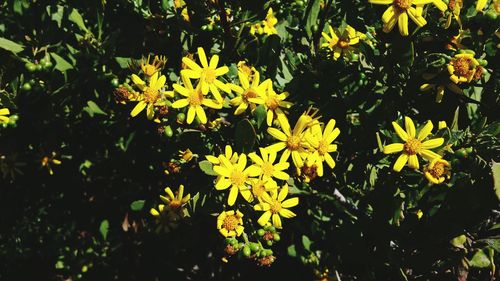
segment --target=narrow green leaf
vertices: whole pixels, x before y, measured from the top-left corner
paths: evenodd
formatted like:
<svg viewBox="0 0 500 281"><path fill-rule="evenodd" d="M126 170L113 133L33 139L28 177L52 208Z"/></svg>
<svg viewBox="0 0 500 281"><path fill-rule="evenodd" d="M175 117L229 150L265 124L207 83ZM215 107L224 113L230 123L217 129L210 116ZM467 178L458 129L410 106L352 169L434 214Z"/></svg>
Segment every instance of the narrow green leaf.
<svg viewBox="0 0 500 281"><path fill-rule="evenodd" d="M128 68L129 67L129 63L131 59L130 58L122 57L115 57L115 60L122 69Z"/></svg>
<svg viewBox="0 0 500 281"><path fill-rule="evenodd" d="M88 106L82 109L85 111L92 117L95 115L93 114L107 115L107 113L102 110L96 103L92 101L88 101L87 104Z"/></svg>
<svg viewBox="0 0 500 281"><path fill-rule="evenodd" d="M309 238L305 235L302 235L302 242L303 246L306 250L310 251L310 247L312 243Z"/></svg>
<svg viewBox="0 0 500 281"><path fill-rule="evenodd" d="M493 162L492 166L492 170L494 181L494 189L498 199L500 200L500 163Z"/></svg>
<svg viewBox="0 0 500 281"><path fill-rule="evenodd" d="M4 49L13 53L16 54L24 50L24 46L22 45L5 38L1 37L0 38L0 48Z"/></svg>
<svg viewBox="0 0 500 281"><path fill-rule="evenodd" d="M200 161L199 164L200 169L206 174L212 176L217 176L217 174L213 171L213 167L212 163L206 160L202 160L204 161Z"/></svg>
<svg viewBox="0 0 500 281"><path fill-rule="evenodd" d="M265 105L259 105L255 110L254 112L253 112L256 118L257 124L257 128L260 128L265 119L266 121L267 112L264 106Z"/></svg>

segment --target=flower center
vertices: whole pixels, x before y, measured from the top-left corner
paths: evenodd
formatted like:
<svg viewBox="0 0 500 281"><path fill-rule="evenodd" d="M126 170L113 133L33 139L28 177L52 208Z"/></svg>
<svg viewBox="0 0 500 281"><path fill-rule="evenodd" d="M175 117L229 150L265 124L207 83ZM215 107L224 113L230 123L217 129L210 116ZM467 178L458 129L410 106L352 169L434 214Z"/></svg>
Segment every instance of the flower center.
<svg viewBox="0 0 500 281"><path fill-rule="evenodd" d="M296 150L300 148L301 140L301 138L300 137L295 135L290 135L292 136L288 137L286 144L288 149L291 150Z"/></svg>
<svg viewBox="0 0 500 281"><path fill-rule="evenodd" d="M234 231L237 227L239 224L239 217L236 215L227 215L224 219L222 226L224 228L229 231Z"/></svg>
<svg viewBox="0 0 500 281"><path fill-rule="evenodd" d="M409 138L404 145L404 149L403 147L404 152L408 155L413 155L417 154L421 147L421 143L418 139L410 138Z"/></svg>
<svg viewBox="0 0 500 281"><path fill-rule="evenodd" d="M349 43L348 40L342 39L338 41L338 45L340 48L345 49L349 47Z"/></svg>
<svg viewBox="0 0 500 281"><path fill-rule="evenodd" d="M210 84L213 83L216 78L215 71L214 69L210 68L204 68L202 74L202 79L203 79L208 83Z"/></svg>
<svg viewBox="0 0 500 281"><path fill-rule="evenodd" d="M141 66L142 70L147 76L151 76L155 73L157 72L157 68L153 65L149 64L146 64Z"/></svg>
<svg viewBox="0 0 500 281"><path fill-rule="evenodd" d="M252 192L255 197L261 197L264 191L265 191L265 187L263 183L262 182L258 182L252 186Z"/></svg>
<svg viewBox="0 0 500 281"><path fill-rule="evenodd" d="M242 97L245 102L248 102L248 99L253 98L259 97L258 96L258 95L256 91L251 88L247 89L243 94Z"/></svg>
<svg viewBox="0 0 500 281"><path fill-rule="evenodd" d="M397 9L402 10L406 10L410 8L412 3L412 0L394 0L393 4Z"/></svg>
<svg viewBox="0 0 500 281"><path fill-rule="evenodd" d="M454 72L456 75L464 77L469 75L472 70L471 58L467 58L461 57L462 58L458 58L453 61Z"/></svg>
<svg viewBox="0 0 500 281"><path fill-rule="evenodd" d="M201 90L193 90L189 96L188 98L190 106L197 106L201 105L204 98L202 93Z"/></svg>
<svg viewBox="0 0 500 281"><path fill-rule="evenodd" d="M268 98L266 101L266 105L269 109L274 110L279 107L279 101L275 98Z"/></svg>
<svg viewBox="0 0 500 281"><path fill-rule="evenodd" d="M274 168L272 164L273 163L265 162L264 163L262 166L262 174L265 176L271 177L274 171Z"/></svg>
<svg viewBox="0 0 500 281"><path fill-rule="evenodd" d="M282 208L281 203L277 200L273 200L273 201L270 205L270 209L271 213L275 214L279 213L279 212Z"/></svg>
<svg viewBox="0 0 500 281"><path fill-rule="evenodd" d="M230 179L233 184L237 186L243 186L247 179L246 175L242 172L237 170L234 170L231 174Z"/></svg>
<svg viewBox="0 0 500 281"><path fill-rule="evenodd" d="M155 90L151 88L147 87L144 91L144 100L145 102L151 104L149 103L154 103L158 100L159 96L159 91Z"/></svg>
<svg viewBox="0 0 500 281"><path fill-rule="evenodd" d="M177 210L182 205L181 201L177 199L174 199L169 202L169 207L173 210Z"/></svg>
<svg viewBox="0 0 500 281"><path fill-rule="evenodd" d="M445 166L445 164L441 162L437 162L432 169L429 170L429 172L432 176L436 178L440 178L446 171Z"/></svg>
<svg viewBox="0 0 500 281"><path fill-rule="evenodd" d="M317 148L319 155L323 156L324 155L328 152L328 144L323 140L322 140L319 142L318 149Z"/></svg>

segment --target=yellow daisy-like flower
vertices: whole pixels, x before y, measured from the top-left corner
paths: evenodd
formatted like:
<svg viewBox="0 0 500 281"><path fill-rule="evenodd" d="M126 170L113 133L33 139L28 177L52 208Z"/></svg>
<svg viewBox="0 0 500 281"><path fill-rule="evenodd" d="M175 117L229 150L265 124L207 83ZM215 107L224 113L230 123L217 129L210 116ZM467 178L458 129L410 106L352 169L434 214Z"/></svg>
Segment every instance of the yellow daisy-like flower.
<svg viewBox="0 0 500 281"><path fill-rule="evenodd" d="M230 88L238 95L230 101L231 105L237 107L234 113L235 115L239 115L245 112L248 107L253 111L256 107L255 103L251 102L250 100L264 95L267 88L267 80L260 84L260 76L259 72L255 71L251 84L248 77L244 72L238 71L238 75L241 86L230 84Z"/></svg>
<svg viewBox="0 0 500 281"><path fill-rule="evenodd" d="M267 131L271 136L280 141L267 147L266 150L276 153L284 149L284 151L279 162L287 162L291 154L295 168L300 168L304 165L303 159L307 156L308 152L307 153L308 144L304 136L304 131L313 123L316 112L314 112L309 116L309 111L302 114L299 118L295 126L292 130L286 117L278 120L280 121L281 131L275 128L268 128Z"/></svg>
<svg viewBox="0 0 500 281"><path fill-rule="evenodd" d="M172 107L177 109L189 106L187 113L186 123L191 124L197 115L199 119L202 124L207 123L207 119L205 111L202 106L204 106L215 109L222 109L222 104L214 100L206 98L202 91L201 81L197 85L194 89L190 79L186 76L182 76L184 86L177 84L173 85L174 90L184 97L186 97L175 101L172 105Z"/></svg>
<svg viewBox="0 0 500 281"><path fill-rule="evenodd" d="M424 127L417 134L414 123L411 118L405 116L405 125L406 131L401 128L396 122L391 122L399 138L406 143L395 143L384 146L384 154L390 154L402 152L396 161L393 167L394 171L398 172L408 163L409 168L418 169L419 167L418 155L430 161L441 156L429 149L440 147L444 142L444 138L437 138L424 141L429 135L434 127L431 121L428 121Z"/></svg>
<svg viewBox="0 0 500 281"><path fill-rule="evenodd" d="M274 91L273 86L271 80L267 80L262 83L267 83L268 88L267 91L264 91L263 94L255 98L250 98L249 101L256 104L263 104L267 112L266 117L266 122L268 126L271 126L274 119L278 119L279 122L285 122L286 116L286 110L292 107L293 103L285 100L289 95L288 91L278 94Z"/></svg>
<svg viewBox="0 0 500 281"><path fill-rule="evenodd" d="M274 34L278 34L277 30L276 30L275 26L278 22L277 18L274 16L273 9L269 7L265 20L264 20L260 23L251 26L250 28L250 32L253 36L255 33L262 34L270 35Z"/></svg>
<svg viewBox="0 0 500 281"><path fill-rule="evenodd" d="M420 27L424 26L427 22L422 16L423 5L432 3L442 11L447 10L447 5L440 0L369 0L369 3L375 4L390 5L388 9L382 14L383 31L387 33L391 31L397 23L401 36L409 36L408 25L408 17Z"/></svg>
<svg viewBox="0 0 500 281"><path fill-rule="evenodd" d="M239 211L235 211L231 210L229 211L225 211L220 214L217 218L217 227L219 231L223 236L227 237L231 237L240 236L244 230L242 216L243 218L243 214Z"/></svg>
<svg viewBox="0 0 500 281"><path fill-rule="evenodd" d="M8 115L10 115L10 112L8 108L1 108L0 111L0 123L8 123L9 121L9 119Z"/></svg>
<svg viewBox="0 0 500 281"><path fill-rule="evenodd" d="M277 157L277 153L275 151L271 151L264 148L259 148L261 155L262 156L258 156L254 151L247 156L254 162L254 166L258 167L261 175L264 180L269 180L275 178L285 181L289 179L289 175L283 170L287 170L290 164L287 162L282 162L274 163Z"/></svg>
<svg viewBox="0 0 500 281"><path fill-rule="evenodd" d="M336 60L341 56L344 55L344 56L349 55L357 49L353 46L359 44L360 40L366 37L363 33L357 31L351 26L347 25L346 29L342 33L339 28L333 28L329 25L329 34L322 32L322 35L326 42L322 44L322 47L330 48L333 52L333 59Z"/></svg>
<svg viewBox="0 0 500 281"><path fill-rule="evenodd" d="M249 64L245 61L239 61L237 65L238 71L244 74L249 82L250 83L251 83L253 82L253 78L257 72L257 71L255 68L255 67L248 65Z"/></svg>
<svg viewBox="0 0 500 281"><path fill-rule="evenodd" d="M336 123L334 119L331 119L324 128L323 132L319 123L313 125L310 129L310 133L306 135L306 139L310 144L314 151L308 155L308 166L315 164L317 169L316 171L318 176L321 177L323 176L323 162L325 161L329 167L333 169L335 165L335 161L329 153L337 151L337 145L331 143L336 139L340 133L340 131L338 128L334 128Z"/></svg>
<svg viewBox="0 0 500 281"><path fill-rule="evenodd" d="M180 184L178 191L175 196L174 194L170 188L170 187L165 188L164 192L165 191L167 196L160 195L160 199L173 211L178 210L183 206L189 201L191 197L188 193L185 197L184 194L184 185Z"/></svg>
<svg viewBox="0 0 500 281"><path fill-rule="evenodd" d="M138 76L133 74L131 78L135 85L141 89L142 93L136 97L139 101L133 109L130 114L133 118L136 116L146 108L147 118L151 120L154 116L154 108L157 106L166 106L166 97L173 97L173 91L163 91L166 81L166 77L163 75L159 77L159 72L155 72L149 79L149 85Z"/></svg>
<svg viewBox="0 0 500 281"><path fill-rule="evenodd" d="M218 55L213 55L210 60L210 62L208 62L204 49L200 46L198 49L198 56L201 66L188 57L183 57L182 62L189 68L181 70L181 75L193 79L199 79L199 84L201 85L201 89L204 95L205 95L210 91L218 102L222 102L223 99L219 90L220 89L227 93L230 93L230 89L228 85L217 79L217 77L221 76L227 73L229 70L227 66L218 67L219 57Z"/></svg>
<svg viewBox="0 0 500 281"><path fill-rule="evenodd" d="M445 179L449 179L451 175L450 169L451 165L449 162L443 159L438 157L433 160L424 168L424 172L425 176L429 181L431 183L435 184L439 184L445 181Z"/></svg>
<svg viewBox="0 0 500 281"><path fill-rule="evenodd" d="M278 185L275 181L270 179L266 180L260 178L258 179L252 179L250 180L251 184L251 191L255 199L256 198L261 198L264 193L267 192L274 192L278 189Z"/></svg>
<svg viewBox="0 0 500 281"><path fill-rule="evenodd" d="M167 60L166 57L162 56L155 56L151 61L151 58L149 54L147 59L142 58L140 66L143 73L149 77L156 73L160 71L162 67L166 64Z"/></svg>
<svg viewBox="0 0 500 281"><path fill-rule="evenodd" d="M224 190L230 187L228 199L228 205L233 206L240 192L246 201L252 201L252 194L250 188L246 184L250 183L250 178L259 176L260 172L256 166L251 166L247 167L247 158L245 154L241 154L236 164L231 163L224 155L220 156L219 159L221 163L213 167L214 172L220 176L216 182L215 187L218 190Z"/></svg>
<svg viewBox="0 0 500 281"><path fill-rule="evenodd" d="M457 84L467 82L471 82L474 78L477 69L480 63L475 59L473 54L467 53L461 54L456 54L447 65L447 69L450 75L450 80Z"/></svg>
<svg viewBox="0 0 500 281"><path fill-rule="evenodd" d="M425 73L422 77L426 80L436 80L436 83L426 83L421 85L420 88L421 91L425 91L436 90L436 96L435 100L438 104L442 101L446 89L458 94L464 94L461 88L457 86L458 85L451 81L448 75L445 71L440 73L433 74L429 73Z"/></svg>
<svg viewBox="0 0 500 281"><path fill-rule="evenodd" d="M254 210L259 211L264 211L264 212L257 221L261 226L265 226L272 218L272 223L274 227L278 228L282 228L282 224L281 217L286 218L291 218L296 216L296 214L288 209L298 205L300 199L297 197L290 198L285 200L288 194L288 185L286 184L277 192L271 192L270 196L266 191L262 194L260 203L259 203L254 206Z"/></svg>

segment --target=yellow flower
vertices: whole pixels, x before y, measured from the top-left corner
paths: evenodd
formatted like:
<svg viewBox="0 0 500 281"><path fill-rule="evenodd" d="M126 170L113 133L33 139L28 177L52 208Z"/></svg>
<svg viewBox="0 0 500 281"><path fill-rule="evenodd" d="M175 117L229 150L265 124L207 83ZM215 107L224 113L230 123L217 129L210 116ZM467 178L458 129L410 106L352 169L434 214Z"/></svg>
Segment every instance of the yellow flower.
<svg viewBox="0 0 500 281"><path fill-rule="evenodd" d="M190 193L185 196L184 195L184 185L180 184L178 191L175 196L174 194L170 188L170 187L165 188L165 192L168 197L161 195L160 194L160 199L173 211L179 210L182 207L190 200Z"/></svg>
<svg viewBox="0 0 500 281"><path fill-rule="evenodd" d="M142 95L138 95L137 98L139 101L136 106L132 109L130 116L135 117L146 108L147 118L151 120L154 116L154 106L166 106L166 97L173 97L173 91L162 91L166 81L166 77L163 75L159 77L159 72L155 72L149 79L149 85L146 85L146 82L133 73L132 80L137 87L142 90Z"/></svg>
<svg viewBox="0 0 500 281"><path fill-rule="evenodd" d="M281 124L286 118L285 110L290 108L294 104L284 100L289 96L289 92L285 92L278 94L273 90L273 86L271 80L267 80L262 83L267 83L268 87L267 91L264 91L263 94L255 98L250 98L249 101L259 105L263 104L267 112L266 117L266 122L268 126L271 126L274 119L276 118Z"/></svg>
<svg viewBox="0 0 500 281"><path fill-rule="evenodd" d="M424 74L423 78L427 80L431 80L438 76L436 83L426 83L421 85L420 88L421 91L425 91L436 90L436 96L435 100L437 103L441 103L446 89L458 94L464 94L461 88L457 86L458 85L451 81L450 80L449 76L443 72L436 74Z"/></svg>
<svg viewBox="0 0 500 281"><path fill-rule="evenodd" d="M166 57L162 56L158 57L159 56L155 56L151 62L150 61L151 58L149 54L147 59L142 58L141 61L141 68L144 74L148 76L151 76L157 72L160 71L167 61Z"/></svg>
<svg viewBox="0 0 500 281"><path fill-rule="evenodd" d="M364 39L366 36L362 33L357 31L351 26L347 25L346 29L342 33L339 28L332 28L330 25L329 28L330 35L322 31L322 35L326 42L322 44L322 47L330 48L333 52L333 57L335 61L342 55L346 56L351 54L352 52L356 50L353 46L358 44L360 41L360 39Z"/></svg>
<svg viewBox="0 0 500 281"><path fill-rule="evenodd" d="M9 118L8 115L10 115L10 112L8 108L0 108L0 123L7 123L9 122Z"/></svg>
<svg viewBox="0 0 500 281"><path fill-rule="evenodd" d="M276 143L267 147L268 151L274 152L276 153L284 149L284 151L279 162L286 162L291 155L294 164L296 168L300 168L304 165L303 160L307 155L307 151L308 145L304 136L304 131L312 124L315 119L313 119L316 112L314 112L309 116L309 110L300 116L293 130L292 130L286 117L281 120L279 119L281 127L281 131L275 128L268 128L267 132L280 142Z"/></svg>
<svg viewBox="0 0 500 281"><path fill-rule="evenodd" d="M270 179L266 180L260 179L252 179L250 180L251 184L251 191L255 199L256 198L261 198L264 192L275 192L278 188L277 183L274 181ZM254 200L250 201L251 202Z"/></svg>
<svg viewBox="0 0 500 281"><path fill-rule="evenodd" d="M391 32L397 22L401 36L409 36L408 25L408 17L420 27L424 26L427 22L422 16L423 5L432 3L442 11L447 10L447 5L440 0L369 0L370 3L375 4L390 5L388 9L382 14L383 32Z"/></svg>
<svg viewBox="0 0 500 281"><path fill-rule="evenodd" d="M243 218L243 214L239 211L235 211L232 210L228 211L223 211L217 218L217 227L219 231L223 236L227 237L231 237L240 236L244 230L242 216Z"/></svg>
<svg viewBox="0 0 500 281"><path fill-rule="evenodd" d="M461 54L456 54L447 65L448 73L449 71L451 81L457 84L465 82L471 82L474 77L476 70L480 63L475 59L473 54L467 53Z"/></svg>
<svg viewBox="0 0 500 281"><path fill-rule="evenodd" d="M204 110L202 105L210 108L217 109L222 109L222 104L214 100L206 98L202 92L201 88L202 88L200 81L194 89L190 79L186 76L182 76L184 86L177 84L173 85L174 90L184 97L184 98L179 99L172 104L172 108L181 108L189 106L187 113L187 118L186 120L188 124L191 124L197 115L199 119L202 124L207 123L207 118Z"/></svg>
<svg viewBox="0 0 500 281"><path fill-rule="evenodd" d="M401 128L396 122L391 122L399 138L406 143L395 143L384 146L384 153L389 154L403 152L396 161L393 167L394 171L399 172L407 163L410 168L419 169L419 163L417 155L419 155L426 159L431 161L435 158L440 156L436 153L430 150L431 149L441 146L444 142L444 138L437 138L424 141L431 132L433 128L432 122L428 121L424 127L419 131L418 136L414 124L411 118L405 116L405 125L406 131Z"/></svg>
<svg viewBox="0 0 500 281"><path fill-rule="evenodd" d="M189 68L181 70L181 75L193 79L199 79L199 83L201 86L201 90L205 96L209 91L213 94L215 99L219 102L224 101L218 89L220 89L227 93L230 93L230 87L216 78L227 73L229 70L227 66L218 67L219 57L218 55L213 55L210 60L210 62L208 62L204 49L200 46L198 49L198 56L201 66L188 57L183 57L182 62Z"/></svg>
<svg viewBox="0 0 500 281"><path fill-rule="evenodd" d="M335 120L331 119L324 128L323 132L319 123L313 125L310 129L310 133L306 134L306 139L310 144L314 151L308 155L308 166L313 166L311 165L316 164L317 172L318 177L323 177L323 160L327 163L329 167L333 169L335 165L334 160L329 153L337 151L337 145L331 143L336 139L340 133L339 129L335 128Z"/></svg>
<svg viewBox="0 0 500 281"><path fill-rule="evenodd" d="M285 200L288 194L288 185L286 184L277 192L271 192L271 196L266 192L263 193L260 202L254 206L254 210L259 211L265 211L258 220L258 222L261 226L265 226L272 218L272 223L274 227L278 228L282 228L282 224L281 217L286 218L291 218L296 216L296 214L287 209L292 207L297 206L299 202L299 198L295 197L291 198Z"/></svg>
<svg viewBox="0 0 500 281"><path fill-rule="evenodd" d="M253 35L256 33L261 34L259 35L265 34L267 35L278 34L277 30L276 30L275 26L278 22L277 18L274 16L273 9L269 7L265 20L264 20L260 23L252 25L250 29L250 33Z"/></svg>
<svg viewBox="0 0 500 281"><path fill-rule="evenodd" d="M54 152L52 152L50 156L44 156L41 161L41 166L47 168L47 171L48 169L50 175L53 175L54 173L51 166L52 164L55 165L61 165L63 161L56 159L57 154Z"/></svg>
<svg viewBox="0 0 500 281"><path fill-rule="evenodd" d="M249 100L251 100L264 95L267 88L267 80L259 84L260 80L259 72L255 72L251 84L248 77L244 72L238 71L239 80L241 86L230 84L230 88L238 95L230 101L231 105L237 107L234 113L235 115L239 115L245 112L249 106L252 111L256 107L254 103Z"/></svg>
<svg viewBox="0 0 500 281"><path fill-rule="evenodd" d="M438 124L438 129L442 129L447 128L447 124L446 121L439 121Z"/></svg>
<svg viewBox="0 0 500 281"><path fill-rule="evenodd" d="M423 216L424 215L423 211L419 209L416 214L418 219L420 220Z"/></svg>
<svg viewBox="0 0 500 281"><path fill-rule="evenodd" d="M193 152L189 149L184 150L186 151L179 151L179 158L180 156L182 160L187 163L188 162L189 162L196 156L197 158L197 155L193 154Z"/></svg>
<svg viewBox="0 0 500 281"><path fill-rule="evenodd" d="M219 158L221 164L213 167L214 172L221 176L216 180L215 188L218 190L224 190L231 187L229 192L228 201L229 206L233 206L240 192L246 201L252 201L252 194L250 189L247 185L252 177L257 177L260 173L259 169L254 166L247 167L247 158L245 154L241 154L236 164L231 163L223 154Z"/></svg>
<svg viewBox="0 0 500 281"><path fill-rule="evenodd" d="M264 148L260 148L261 157L254 152L251 153L247 156L254 162L254 166L258 167L261 176L263 180L269 180L275 178L285 181L289 179L289 175L283 171L289 168L289 162L282 162L274 163L277 157L277 153L274 151L270 151Z"/></svg>
<svg viewBox="0 0 500 281"><path fill-rule="evenodd" d="M237 65L238 71L244 74L249 82L250 83L252 83L253 79L253 78L257 72L257 71L255 68L255 67L248 65L247 62L243 61L239 61Z"/></svg>
<svg viewBox="0 0 500 281"><path fill-rule="evenodd" d="M434 184L438 184L443 183L445 179L449 179L451 174L449 170L451 166L449 162L443 159L438 157L433 160L425 167L424 172L425 175L429 182Z"/></svg>

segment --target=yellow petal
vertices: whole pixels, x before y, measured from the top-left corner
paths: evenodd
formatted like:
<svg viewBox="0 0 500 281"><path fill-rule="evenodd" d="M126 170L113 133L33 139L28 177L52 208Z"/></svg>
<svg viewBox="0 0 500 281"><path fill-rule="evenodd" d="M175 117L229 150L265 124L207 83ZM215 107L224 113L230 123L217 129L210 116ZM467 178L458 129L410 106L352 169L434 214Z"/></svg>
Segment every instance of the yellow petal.
<svg viewBox="0 0 500 281"><path fill-rule="evenodd" d="M417 137L418 140L421 141L425 139L431 132L433 128L433 123L429 120L426 124L420 131Z"/></svg>
<svg viewBox="0 0 500 281"><path fill-rule="evenodd" d="M132 111L131 111L130 115L133 117L137 116L146 106L147 104L143 101L139 101Z"/></svg>
<svg viewBox="0 0 500 281"><path fill-rule="evenodd" d="M404 146L404 144L400 143L393 143L395 144L391 144L384 146L384 150L383 153L386 154L390 154L400 152L403 150Z"/></svg>
<svg viewBox="0 0 500 281"><path fill-rule="evenodd" d="M396 161L393 167L393 170L399 173L406 164L408 160L408 155L404 154L401 154Z"/></svg>
<svg viewBox="0 0 500 281"><path fill-rule="evenodd" d="M423 148L421 149L430 149L435 148L441 146L444 142L444 138L436 138L434 139L433 139L423 142L421 147Z"/></svg>

